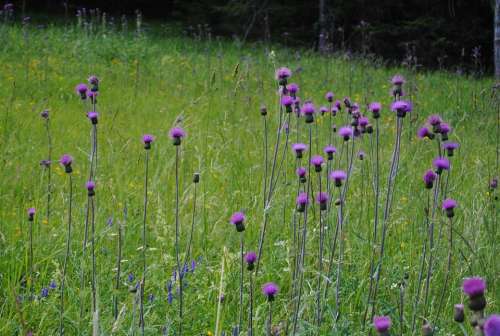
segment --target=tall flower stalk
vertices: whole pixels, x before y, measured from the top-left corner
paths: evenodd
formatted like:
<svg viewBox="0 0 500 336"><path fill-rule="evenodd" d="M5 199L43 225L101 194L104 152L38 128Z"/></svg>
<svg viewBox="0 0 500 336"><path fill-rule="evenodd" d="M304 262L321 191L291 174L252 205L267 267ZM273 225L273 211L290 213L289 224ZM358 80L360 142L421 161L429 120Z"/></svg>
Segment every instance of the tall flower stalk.
<svg viewBox="0 0 500 336"><path fill-rule="evenodd" d="M145 322L144 319L144 296L146 279L147 269L146 252L147 254L147 232L146 227L147 217L148 195L148 183L149 161L149 154L151 147L151 145L154 140L154 136L148 134L144 134L142 140L144 145L145 153L145 162L144 185L143 217L142 236L142 256L143 270L142 278L140 286L140 322L141 334L144 335Z"/></svg>
<svg viewBox="0 0 500 336"><path fill-rule="evenodd" d="M70 155L66 154L61 157L60 162L64 167L65 171L69 178L69 189L68 193L69 195L68 218L67 234L66 245L66 250L64 260L62 273L61 277L60 296L60 314L59 333L61 336L64 335L64 301L65 287L67 268L68 263L70 255L71 240L72 218L72 201L73 195L72 176L71 174L73 170L72 167L73 158Z"/></svg>
<svg viewBox="0 0 500 336"><path fill-rule="evenodd" d="M47 170L47 202L46 215L47 225L51 224L50 223L51 206L52 182L51 183L52 177L51 163L52 157L52 138L50 130L50 126L49 111L45 110L41 112L41 116L45 121L45 126L47 138L47 146L48 150L47 155L47 159L42 161L41 163Z"/></svg>
<svg viewBox="0 0 500 336"><path fill-rule="evenodd" d="M239 298L238 329L238 333L241 332L242 327L243 315L243 279L244 273L243 275L244 265L244 236L243 234L245 230L245 224L244 226L245 219L245 215L241 212L235 212L230 219L230 223L234 225L237 231L240 235L240 268L239 291Z"/></svg>
<svg viewBox="0 0 500 336"><path fill-rule="evenodd" d="M32 291L34 286L33 285L33 264L34 260L33 245L33 228L34 216L36 211L35 208L29 208L27 212L28 213L29 231L29 245L28 258L29 278L29 282L30 294Z"/></svg>
<svg viewBox="0 0 500 336"><path fill-rule="evenodd" d="M271 336L272 334L272 302L274 301L275 297L279 291L279 290L278 286L274 283L270 282L269 283L265 283L262 287L262 291L264 295L267 299L269 307L268 310L267 328L265 329L267 330L266 334L267 336Z"/></svg>
<svg viewBox="0 0 500 336"><path fill-rule="evenodd" d="M247 268L249 275L249 305L248 328L248 336L253 336L253 294L254 290L253 285L253 277L254 265L257 258L256 252L250 251L245 254L244 258L246 263L247 263Z"/></svg>

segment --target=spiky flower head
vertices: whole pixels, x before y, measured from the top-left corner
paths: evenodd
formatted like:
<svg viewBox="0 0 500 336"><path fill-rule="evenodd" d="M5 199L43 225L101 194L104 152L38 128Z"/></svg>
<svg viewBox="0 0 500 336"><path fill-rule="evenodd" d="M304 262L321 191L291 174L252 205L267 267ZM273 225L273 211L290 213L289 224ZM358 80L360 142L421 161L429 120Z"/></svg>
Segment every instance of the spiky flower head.
<svg viewBox="0 0 500 336"><path fill-rule="evenodd" d="M247 269L250 271L254 269L254 263L256 262L257 258L257 257L256 253L252 251L249 251L245 254L244 259L247 264Z"/></svg>
<svg viewBox="0 0 500 336"><path fill-rule="evenodd" d="M245 219L245 216L243 212L236 212L234 213L233 213L230 219L230 223L236 226L237 231L240 232L244 231L245 229L244 223Z"/></svg>
<svg viewBox="0 0 500 336"><path fill-rule="evenodd" d="M500 336L500 315L496 314L491 314L488 318L484 324L483 328L485 335L486 336Z"/></svg>
<svg viewBox="0 0 500 336"><path fill-rule="evenodd" d="M288 91L292 97L295 97L297 92L299 91L299 85L295 83L291 83L286 86L286 87Z"/></svg>
<svg viewBox="0 0 500 336"><path fill-rule="evenodd" d="M142 141L146 150L149 150L151 148L151 144L154 142L155 138L153 135L149 134L144 134L142 137Z"/></svg>
<svg viewBox="0 0 500 336"><path fill-rule="evenodd" d="M28 220L31 221L33 221L35 213L36 213L36 209L33 207L29 207L31 208L28 208L27 212L28 216Z"/></svg>
<svg viewBox="0 0 500 336"><path fill-rule="evenodd" d="M75 88L76 93L79 95L80 95L81 99L84 100L87 98L87 94L88 88L86 84L82 83L79 83Z"/></svg>
<svg viewBox="0 0 500 336"><path fill-rule="evenodd" d="M393 85L403 85L405 82L405 78L401 75L397 74L392 77L391 81Z"/></svg>
<svg viewBox="0 0 500 336"><path fill-rule="evenodd" d="M339 187L341 186L343 181L347 178L347 174L344 171L340 170L335 170L330 173L330 179L334 181L335 185L335 186Z"/></svg>
<svg viewBox="0 0 500 336"><path fill-rule="evenodd" d="M315 201L320 205L320 210L323 211L327 210L328 200L329 202L329 197L328 193L324 192L319 192L321 193L317 193Z"/></svg>
<svg viewBox="0 0 500 336"><path fill-rule="evenodd" d="M427 122L432 126L438 126L443 122L441 117L438 115L432 115L428 117Z"/></svg>
<svg viewBox="0 0 500 336"><path fill-rule="evenodd" d="M476 311L481 311L485 309L486 303L486 299L484 295L486 288L486 283L482 278L478 277L465 278L462 285L463 292L469 297L468 305L471 310Z"/></svg>
<svg viewBox="0 0 500 336"><path fill-rule="evenodd" d="M381 335L387 335L392 323L390 317L386 316L375 316L373 320L373 324L376 331Z"/></svg>
<svg viewBox="0 0 500 336"><path fill-rule="evenodd" d="M454 208L456 208L457 204L458 203L454 200L450 198L445 200L444 200L442 204L442 209L445 211L448 218L452 218L454 215Z"/></svg>
<svg viewBox="0 0 500 336"><path fill-rule="evenodd" d="M281 81L286 80L292 75L292 71L289 68L285 67L281 67L276 70L275 78L280 81L280 83L281 85ZM286 85L286 81L285 84L283 85Z"/></svg>
<svg viewBox="0 0 500 336"><path fill-rule="evenodd" d="M455 304L454 307L454 321L459 323L463 323L465 319L464 305L462 304Z"/></svg>
<svg viewBox="0 0 500 336"><path fill-rule="evenodd" d="M307 205L308 205L309 201L308 194L304 192L299 193L299 194L296 199L297 209L298 212L304 212Z"/></svg>
<svg viewBox="0 0 500 336"><path fill-rule="evenodd" d="M396 112L397 116L398 117L402 118L406 116L406 114L411 112L412 110L412 106L411 102L402 100L394 101L391 105L391 111Z"/></svg>
<svg viewBox="0 0 500 336"><path fill-rule="evenodd" d="M434 158L433 164L436 169L436 173L440 175L443 170L449 170L450 166L450 163L448 159L444 157L439 157L435 159Z"/></svg>
<svg viewBox="0 0 500 336"><path fill-rule="evenodd" d="M319 155L316 155L311 158L311 164L314 165L316 173L317 172L321 172L322 166L322 165L324 161L323 157Z"/></svg>
<svg viewBox="0 0 500 336"><path fill-rule="evenodd" d="M314 120L314 115L316 111L314 104L310 102L307 102L303 104L301 110L302 115L304 115L306 119L306 123L312 123Z"/></svg>
<svg viewBox="0 0 500 336"><path fill-rule="evenodd" d="M459 148L460 145L458 143L452 142L448 142L442 145L443 149L447 151L447 156L450 157L454 155L454 151Z"/></svg>
<svg viewBox="0 0 500 336"><path fill-rule="evenodd" d="M306 149L307 151L307 145L306 145L302 143L294 143L296 144L292 144L292 149L295 153L297 158L301 158L303 157L303 153Z"/></svg>
<svg viewBox="0 0 500 336"><path fill-rule="evenodd" d="M269 283L265 283L262 287L262 293L267 297L268 301L273 301L275 296L279 292L279 288L276 284L272 282L267 282Z"/></svg>
<svg viewBox="0 0 500 336"><path fill-rule="evenodd" d="M48 118L49 120L49 111L50 110L47 109L43 110L40 114L40 115L42 118L47 120Z"/></svg>
<svg viewBox="0 0 500 336"><path fill-rule="evenodd" d="M95 125L98 123L98 113L94 111L90 111L92 112L88 112L87 115L88 118L94 126Z"/></svg>
<svg viewBox="0 0 500 336"><path fill-rule="evenodd" d="M332 145L328 145L324 147L324 153L328 155L327 156L328 160L333 160L333 154L337 153L337 149L333 146Z"/></svg>
<svg viewBox="0 0 500 336"><path fill-rule="evenodd" d="M417 135L419 138L423 139L425 138L432 139L434 138L434 134L426 127L423 127L418 130Z"/></svg>
<svg viewBox="0 0 500 336"><path fill-rule="evenodd" d="M299 180L301 183L305 183L306 181L306 174L307 172L305 168L303 167L299 167L296 169L296 173L299 178Z"/></svg>
<svg viewBox="0 0 500 336"><path fill-rule="evenodd" d="M86 188L88 192L88 196L90 196L90 197L95 195L95 187L96 185L94 181L90 180L86 182Z"/></svg>
<svg viewBox="0 0 500 336"><path fill-rule="evenodd" d="M437 174L433 171L429 169L430 170L427 170L423 176L423 180L426 188L428 189L432 189L434 181L436 180L437 176Z"/></svg>
<svg viewBox="0 0 500 336"><path fill-rule="evenodd" d="M333 102L334 95L333 92L328 92L325 94L325 98L328 102L332 103L330 102Z"/></svg>
<svg viewBox="0 0 500 336"><path fill-rule="evenodd" d="M169 134L170 138L173 140L173 144L176 146L180 145L181 143L182 137L183 139L186 135L185 131L182 128L178 127L174 127L170 129Z"/></svg>
<svg viewBox="0 0 500 336"><path fill-rule="evenodd" d="M377 119L378 118L380 117L380 112L382 108L382 106L380 102L371 102L368 107L369 110L372 114L373 118Z"/></svg>
<svg viewBox="0 0 500 336"><path fill-rule="evenodd" d="M68 154L63 154L59 161L60 163L60 164L64 166L66 174L67 173L71 173L72 171L72 167L73 157Z"/></svg>
<svg viewBox="0 0 500 336"><path fill-rule="evenodd" d="M353 130L351 127L347 126L344 126L340 128L338 132L339 136L343 138L345 140L343 141L348 141L353 135Z"/></svg>

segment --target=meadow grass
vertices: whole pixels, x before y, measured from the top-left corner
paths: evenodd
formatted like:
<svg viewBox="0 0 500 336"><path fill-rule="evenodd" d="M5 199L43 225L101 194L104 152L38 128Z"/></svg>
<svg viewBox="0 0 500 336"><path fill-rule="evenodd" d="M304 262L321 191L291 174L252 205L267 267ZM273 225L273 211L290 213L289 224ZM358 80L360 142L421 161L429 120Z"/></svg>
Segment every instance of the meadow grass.
<svg viewBox="0 0 500 336"><path fill-rule="evenodd" d="M244 47L228 41L184 39L159 28L155 34L136 34L99 30L90 34L74 26L52 25L41 29L2 25L0 37L0 107L1 172L0 177L0 335L15 335L31 330L37 335L58 334L59 290L51 290L46 298L39 294L53 279L59 286L65 249L68 204L67 179L61 166L53 162L51 219L46 223L46 172L38 163L47 157L47 137L40 111L49 108L54 161L66 152L74 155L73 236L66 286L66 335L92 335L90 282L82 290L79 275L82 268L89 270L90 260L81 261L87 192L85 186L89 164L91 126L84 108L73 87L95 73L101 80L97 109L99 113L99 143L96 196L96 255L99 316L102 334L138 334L139 309L133 287L140 280L143 212L144 151L141 136L146 133L157 136L149 154L147 284L145 292L145 334L173 334L177 324L178 294L173 286L173 303L168 303L166 285L176 268L175 245L175 150L167 133L179 120L187 134L180 151L180 203L181 251L186 250L193 208L193 173L201 172L191 254L197 269L184 276L184 335L198 335L217 331L229 333L238 322L240 258L240 236L229 223L231 213L242 210L246 215L245 247L256 250L263 216L263 129L259 106L267 105L271 154L278 121L275 67L288 66L294 72L292 81L300 84L300 96L325 106L324 94L331 89L339 100L346 95L363 106L372 101L381 101L384 107L381 119L381 189L384 194L395 134L395 117L388 107L392 101L390 79L396 72L404 75L413 88L414 112L404 121L399 169L388 230L376 312L393 317L394 330L399 330L398 308L401 282L405 279L404 335L410 334L413 299L424 237L424 210L427 195L420 178L435 156L435 144L416 138L416 131L429 114L439 114L454 127L451 138L462 145L454 156L448 194L459 202L453 226L462 237L455 240L454 264L440 321L432 321L440 335L460 332L452 317L452 305L464 301L460 287L463 277L478 275L487 279L488 312L500 311L497 212L487 185L495 172L497 114L490 78L478 79L446 72L414 72L408 69L387 67L375 60L341 56L322 56L306 50L256 44ZM318 213L311 210L299 335L366 335L361 329L368 287L373 219L372 159L369 155L362 161L355 159L345 209L345 235L342 288L342 316L334 323L334 285L326 298L322 328L315 331L316 273L315 268L318 239ZM281 289L273 305L273 323L289 320L293 309L288 293L292 285L291 216L295 200L295 170L291 163L282 171L271 206L260 270L254 280L256 287L253 322L256 336L265 333L268 306L259 289L264 282L274 281ZM34 225L34 296L22 287L28 271L28 225L26 208L37 207ZM429 311L435 311L445 276L446 244L443 238L432 280ZM119 226L123 237L120 291L114 290ZM370 154L369 139L363 136L356 147ZM326 134L327 115L317 119L321 136ZM218 306L222 263L225 267L222 286L225 300ZM113 316L113 298L116 294L120 314L116 322ZM446 225L446 217L439 215L435 226ZM325 230L328 238L335 226L333 220ZM323 143L311 153L322 154ZM290 138L296 140L292 122ZM308 141L303 131L300 142ZM422 310L417 321L422 324Z"/></svg>

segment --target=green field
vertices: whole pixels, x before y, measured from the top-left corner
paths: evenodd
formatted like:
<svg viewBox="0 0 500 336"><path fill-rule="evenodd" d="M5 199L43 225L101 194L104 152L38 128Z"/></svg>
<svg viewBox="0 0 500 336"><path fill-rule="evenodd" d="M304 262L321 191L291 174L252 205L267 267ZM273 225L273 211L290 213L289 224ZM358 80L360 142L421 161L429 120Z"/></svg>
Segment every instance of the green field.
<svg viewBox="0 0 500 336"><path fill-rule="evenodd" d="M392 316L394 334L400 332L400 282L407 276L403 292L403 335L411 335L414 300L423 244L426 235L425 210L429 191L423 187L422 176L437 154L435 141L417 139L416 132L430 114L438 114L452 126L451 140L461 143L453 159L446 192L459 203L454 220L453 264L440 317L436 316L446 272L448 224L439 202L435 225L444 232L434 253L435 267L431 282L427 314L419 304L416 335L425 317L436 327L436 336L461 333L452 316L453 304L466 301L460 287L464 277L476 275L487 279L488 313L500 311L498 210L488 184L496 172L497 112L491 78L478 79L446 72L415 72L410 69L387 67L376 59L341 56L322 56L306 50L256 44L242 47L230 41L182 38L163 26L143 35L98 29L91 33L75 26L27 27L1 25L0 30L0 139L1 143L0 206L0 335L55 335L59 333L59 287L65 250L68 216L68 176L56 161L64 152L73 155L73 232L66 284L65 335L92 335L92 314L90 282L81 287L79 274L90 271L90 255L82 256L89 164L91 124L86 117L87 109L73 89L94 73L100 79L96 205L96 254L99 324L102 335L139 334L137 295L129 290L142 275L141 239L143 212L145 151L140 139L145 132L157 136L150 152L147 230L148 273L145 294L155 298L145 302L145 330L147 335L173 334L178 327L178 294L174 283L173 301L168 303L166 285L175 268L175 150L167 133L178 121L188 134L180 148L180 250L185 251L193 214L193 173L200 172L192 254L197 269L185 275L183 335L216 334L216 320L227 336L238 322L240 261L240 236L228 221L233 211L246 212L245 250L257 250L263 215L263 186L264 172L262 103L268 107L269 159L273 156L279 116L275 68L287 65L294 73L290 80L300 85L299 97L313 100L317 107L327 104L323 95L332 90L338 100L348 95L371 118L365 107L371 101L383 102L380 126L381 211L386 197L387 179L396 131L396 116L391 110L390 78L398 72L407 78L406 88L415 110L404 120L399 167L388 226L383 267L375 314ZM303 290L298 335L366 335L371 323L361 330L368 293L374 210L372 138L367 134L355 140L355 151L364 150L365 160L354 159L344 210L344 256L342 274L340 317L335 321L335 275L337 255L330 276L333 282L323 306L323 322L319 331L315 325L319 211L316 203L309 211ZM272 199L261 267L255 279L254 335L264 335L268 305L259 288L271 280L281 288L273 304L273 323L285 329L292 316L293 216L297 186L293 153L289 150ZM39 112L49 108L53 148L51 216L47 223L47 171L38 163L48 155L46 125ZM328 137L329 116L316 116L312 155L321 153ZM26 211L30 207L36 207L33 243L34 257L33 296L28 275L29 227ZM289 142L308 142L305 123L299 118L301 131L298 135L295 114L291 114ZM120 288L115 290L119 227L123 237ZM326 225L326 251L335 227L336 215L333 210ZM248 275L245 271L244 330L248 319ZM344 108L333 122L340 127L346 123ZM57 285L44 298L41 293L53 279ZM224 303L218 301L222 264ZM117 297L119 316L115 322L113 298ZM330 253L325 251L325 270ZM278 152L282 156L284 136ZM339 136L334 143L340 149Z"/></svg>

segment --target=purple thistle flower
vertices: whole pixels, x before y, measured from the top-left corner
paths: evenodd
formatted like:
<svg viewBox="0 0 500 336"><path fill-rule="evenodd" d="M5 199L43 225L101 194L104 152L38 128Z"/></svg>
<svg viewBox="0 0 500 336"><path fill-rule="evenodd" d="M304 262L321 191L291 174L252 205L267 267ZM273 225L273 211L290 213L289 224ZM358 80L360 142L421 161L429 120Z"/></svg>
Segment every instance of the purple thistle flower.
<svg viewBox="0 0 500 336"><path fill-rule="evenodd" d="M341 111L342 107L342 102L340 100L336 100L333 105L335 106L333 107L336 107L338 111Z"/></svg>
<svg viewBox="0 0 500 336"><path fill-rule="evenodd" d="M316 195L316 201L320 206L320 210L324 211L328 209L327 208L329 197L328 193L324 192L321 192Z"/></svg>
<svg viewBox="0 0 500 336"><path fill-rule="evenodd" d="M167 300L169 304L172 304L173 300L173 296L172 292L168 292L167 296Z"/></svg>
<svg viewBox="0 0 500 336"><path fill-rule="evenodd" d="M51 162L50 160L45 159L40 161L40 165L44 167L44 168L48 168L50 166Z"/></svg>
<svg viewBox="0 0 500 336"><path fill-rule="evenodd" d="M88 119L90 120L93 125L94 123L94 125L98 123L98 113L94 111L90 111L92 112L88 112L87 115Z"/></svg>
<svg viewBox="0 0 500 336"><path fill-rule="evenodd" d="M358 125L363 128L365 128L369 123L369 119L367 117L363 116L361 116L358 120Z"/></svg>
<svg viewBox="0 0 500 336"><path fill-rule="evenodd" d="M47 109L43 110L40 114L40 116L44 119L48 119L49 117L49 111L50 110Z"/></svg>
<svg viewBox="0 0 500 336"><path fill-rule="evenodd" d="M465 318L464 307L464 305L462 304L455 304L454 307L454 321L459 323L463 323Z"/></svg>
<svg viewBox="0 0 500 336"><path fill-rule="evenodd" d="M459 144L454 142L449 142L442 145L443 149L447 151L447 155L450 157L453 156L455 150L459 148Z"/></svg>
<svg viewBox="0 0 500 336"><path fill-rule="evenodd" d="M182 128L178 127L174 127L170 129L169 134L170 138L173 140L173 144L176 146L177 146L181 144L181 139L185 137L186 135L185 131Z"/></svg>
<svg viewBox="0 0 500 336"><path fill-rule="evenodd" d="M462 286L463 291L466 295L470 297L470 298L484 295L485 290L486 288L486 284L484 280L480 277L470 277L472 278L468 278L464 279Z"/></svg>
<svg viewBox="0 0 500 336"><path fill-rule="evenodd" d="M396 101L391 104L391 109L392 111L397 113L397 116L402 118L406 116L406 114L411 112L412 111L412 107L411 102L407 101L399 100L400 101Z"/></svg>
<svg viewBox="0 0 500 336"><path fill-rule="evenodd" d="M339 136L340 136L345 140L343 141L348 141L353 135L353 130L352 128L348 126L343 126L345 127L341 127L338 132Z"/></svg>
<svg viewBox="0 0 500 336"><path fill-rule="evenodd" d="M423 127L419 129L417 133L417 136L422 139L425 138L433 139L434 138L434 134L426 127Z"/></svg>
<svg viewBox="0 0 500 336"><path fill-rule="evenodd" d="M197 264L196 265L196 260L192 260L191 263L191 272L194 272L196 268Z"/></svg>
<svg viewBox="0 0 500 336"><path fill-rule="evenodd" d="M364 151L362 150L361 149L358 153L358 156L359 160L364 160L364 159L366 155Z"/></svg>
<svg viewBox="0 0 500 336"><path fill-rule="evenodd" d="M245 230L244 224L245 218L245 216L243 212L237 212L233 213L230 219L230 223L236 226L237 232L241 232Z"/></svg>
<svg viewBox="0 0 500 336"><path fill-rule="evenodd" d="M146 150L149 150L151 147L151 143L154 142L155 138L153 135L149 134L144 134L142 137L142 141Z"/></svg>
<svg viewBox="0 0 500 336"><path fill-rule="evenodd" d="M299 87L298 84L294 83L291 83L286 86L286 87L288 91L292 96L293 97L295 97L296 93L299 91Z"/></svg>
<svg viewBox="0 0 500 336"><path fill-rule="evenodd" d="M347 175L344 171L340 170L335 170L330 173L330 179L334 181L335 185L335 186L339 187L342 185L342 181L344 181L347 177Z"/></svg>
<svg viewBox="0 0 500 336"><path fill-rule="evenodd" d="M35 213L36 213L36 209L33 207L29 207L31 208L28 208L27 212L28 216L28 220L31 221L33 221Z"/></svg>
<svg viewBox="0 0 500 336"><path fill-rule="evenodd" d="M431 170L427 170L423 176L423 180L427 189L432 189L434 181L436 180L437 176L438 175Z"/></svg>
<svg viewBox="0 0 500 336"><path fill-rule="evenodd" d="M87 96L91 101L92 103L96 103L97 101L97 96L100 94L96 91L87 91Z"/></svg>
<svg viewBox="0 0 500 336"><path fill-rule="evenodd" d="M391 325L391 321L390 317L386 316L375 316L373 320L373 323L376 330L379 334L384 334L390 329Z"/></svg>
<svg viewBox="0 0 500 336"><path fill-rule="evenodd" d="M455 200L451 199L447 199L443 201L442 205L442 209L445 211L448 218L452 218L454 215L454 209L457 205L457 203Z"/></svg>
<svg viewBox="0 0 500 336"><path fill-rule="evenodd" d="M405 78L401 75L397 74L392 77L391 81L393 85L403 85L405 82Z"/></svg>
<svg viewBox="0 0 500 336"><path fill-rule="evenodd" d="M298 167L296 171L297 176L299 177L299 181L302 183L305 183L306 181L306 172L307 172L305 168L303 167Z"/></svg>
<svg viewBox="0 0 500 336"><path fill-rule="evenodd" d="M436 173L440 175L443 170L449 170L450 166L450 163L448 159L444 157L439 157L435 159L434 158L433 164L436 169Z"/></svg>
<svg viewBox="0 0 500 336"><path fill-rule="evenodd" d="M60 159L59 163L65 167L65 172L67 173L71 173L72 171L72 166L73 158L68 154L64 154Z"/></svg>
<svg viewBox="0 0 500 336"><path fill-rule="evenodd" d="M307 145L306 145L302 143L295 143L297 144L292 144L292 149L295 153L297 158L302 158L303 156L303 152L307 149Z"/></svg>
<svg viewBox="0 0 500 336"><path fill-rule="evenodd" d="M281 67L277 69L275 76L275 78L281 82L281 81L286 80L290 77L291 77L292 73L290 69L286 67Z"/></svg>
<svg viewBox="0 0 500 336"><path fill-rule="evenodd" d="M262 293L267 297L268 301L273 301L275 296L279 291L279 290L278 286L275 283L271 282L267 282L269 283L265 283L262 287Z"/></svg>
<svg viewBox="0 0 500 336"><path fill-rule="evenodd" d="M281 104L286 107L286 112L288 113L292 112L292 106L294 102L294 100L292 97L288 95L285 95L281 97Z"/></svg>
<svg viewBox="0 0 500 336"><path fill-rule="evenodd" d="M452 129L449 124L445 123L441 123L439 126L438 132L442 135L441 136L442 140L444 141L448 140L448 135L452 130Z"/></svg>
<svg viewBox="0 0 500 336"><path fill-rule="evenodd" d="M495 177L490 180L489 186L491 190L497 189L498 185L498 179L499 178Z"/></svg>
<svg viewBox="0 0 500 336"><path fill-rule="evenodd" d="M332 116L336 116L339 111L339 109L335 106L333 106L331 110L331 112Z"/></svg>
<svg viewBox="0 0 500 336"><path fill-rule="evenodd" d="M432 126L439 126L442 122L442 120L440 116L438 115L432 115L428 117L427 122Z"/></svg>
<svg viewBox="0 0 500 336"><path fill-rule="evenodd" d="M308 118L312 118L310 119L313 120L313 115L314 115L316 110L314 104L310 102L306 102L302 107L301 109L301 113ZM309 119L306 119L306 120L307 121ZM310 122L312 122L311 120Z"/></svg>
<svg viewBox="0 0 500 336"><path fill-rule="evenodd" d="M337 151L335 147L331 145L327 145L324 149L325 154L327 154L328 161L329 160L333 160L333 153L334 155Z"/></svg>
<svg viewBox="0 0 500 336"><path fill-rule="evenodd" d="M500 315L496 314L491 314L488 318L484 324L483 328L485 335L486 336L500 336Z"/></svg>
<svg viewBox="0 0 500 336"><path fill-rule="evenodd" d="M245 254L244 259L247 264L247 270L252 271L254 268L254 263L256 262L257 258L257 257L256 253L252 251L249 251Z"/></svg>
<svg viewBox="0 0 500 336"><path fill-rule="evenodd" d="M95 195L95 187L96 185L94 181L89 180L89 181L86 182L86 188L88 192L88 196L90 197Z"/></svg>
<svg viewBox="0 0 500 336"><path fill-rule="evenodd" d="M298 212L304 212L307 205L308 205L309 201L308 194L304 192L299 193L299 194L296 199L297 209Z"/></svg>
<svg viewBox="0 0 500 336"><path fill-rule="evenodd" d="M260 110L260 112L262 116L266 116L267 114L267 107L265 105L261 105Z"/></svg>
<svg viewBox="0 0 500 336"><path fill-rule="evenodd" d="M324 161L322 156L316 155L311 158L311 164L315 166L315 171L317 172L321 172L322 165Z"/></svg>
<svg viewBox="0 0 500 336"><path fill-rule="evenodd" d="M328 92L325 94L325 98L328 102L332 103L330 102L333 102L334 95L333 92Z"/></svg>
<svg viewBox="0 0 500 336"><path fill-rule="evenodd" d="M99 80L97 76L93 75L91 75L88 79L89 84L94 85L92 86L97 86L99 84Z"/></svg>
<svg viewBox="0 0 500 336"><path fill-rule="evenodd" d="M368 108L369 110L372 114L373 118L377 119L378 118L380 117L380 112L382 108L382 106L380 102L373 102L369 104Z"/></svg>
<svg viewBox="0 0 500 336"><path fill-rule="evenodd" d="M323 115L328 112L328 108L326 106L322 106L321 105L320 110L321 115Z"/></svg>
<svg viewBox="0 0 500 336"><path fill-rule="evenodd" d="M81 99L84 100L87 98L87 94L88 88L86 84L80 83L75 88L76 93L80 95Z"/></svg>

